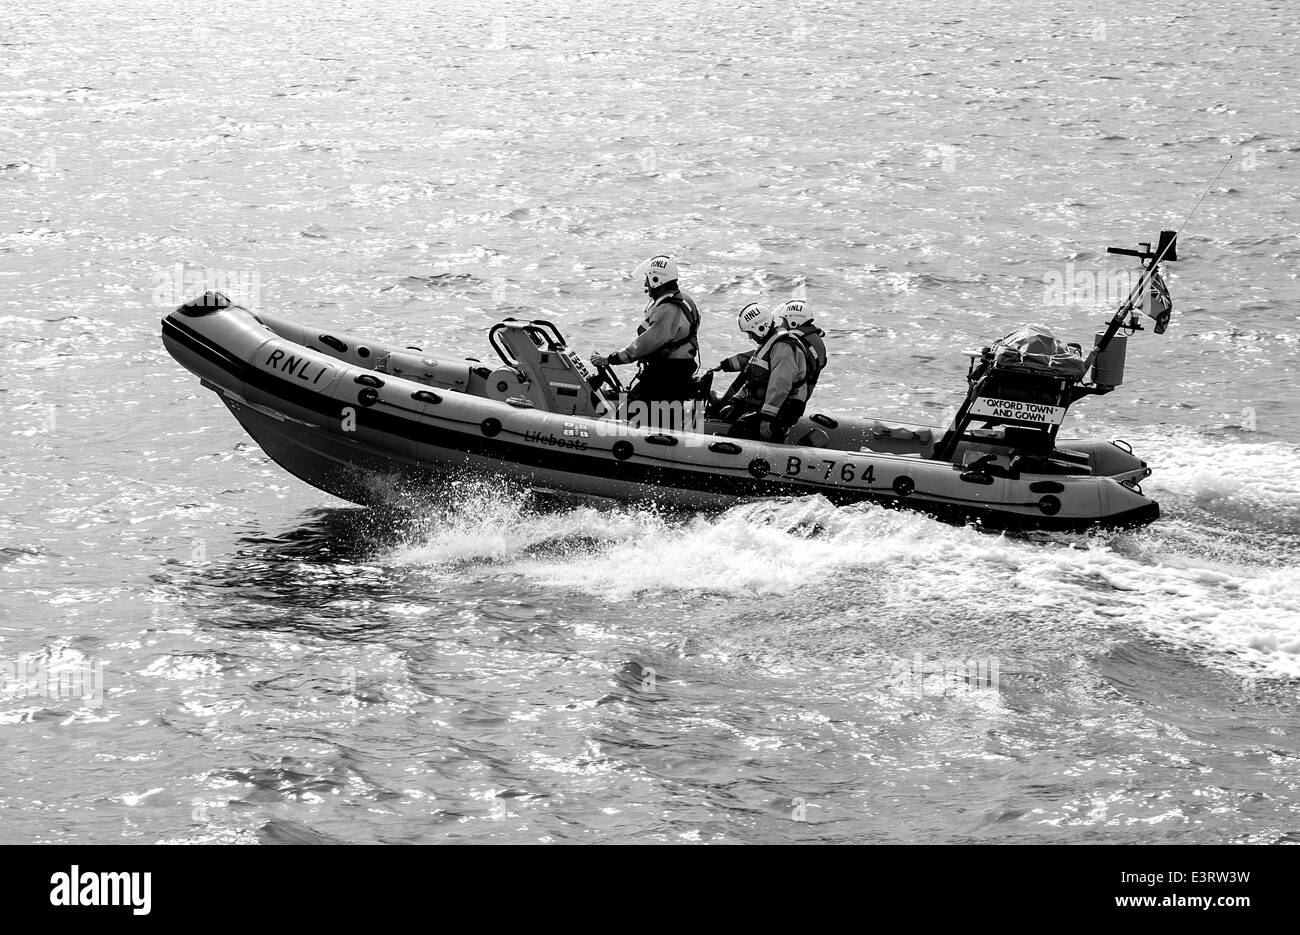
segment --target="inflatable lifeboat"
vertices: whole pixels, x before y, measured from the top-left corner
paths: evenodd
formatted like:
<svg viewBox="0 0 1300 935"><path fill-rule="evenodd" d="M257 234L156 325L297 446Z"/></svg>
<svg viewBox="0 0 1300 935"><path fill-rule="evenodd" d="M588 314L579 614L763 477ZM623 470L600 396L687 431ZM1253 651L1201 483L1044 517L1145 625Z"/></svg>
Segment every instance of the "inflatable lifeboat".
<svg viewBox="0 0 1300 935"><path fill-rule="evenodd" d="M1136 313L1140 291L1150 313L1152 293L1167 294L1158 278L1159 259L1173 259L1173 234L1164 233L1158 250L1126 251L1144 261L1143 279L1084 356L1079 345L1064 345L1043 328L1025 327L971 356L967 397L949 426L930 426L813 411L795 425L784 444L729 438L730 425L715 418L706 379L696 403L658 412L635 411L612 370L591 371L551 322L507 319L490 328L488 340L499 361L453 360L416 348L387 347L361 336L316 328L246 309L213 292L186 303L162 320L162 339L169 353L214 392L271 459L301 480L338 498L365 505L386 501L403 488L422 490L464 474L505 476L537 490L588 498L708 511L759 498L821 495L836 503L875 502L995 528L1073 529L1147 524L1159 516L1158 504L1143 494L1140 482L1152 472L1122 441L1059 441L1055 435L1069 405L1086 395L1111 391L1123 380L1124 336L1140 329ZM1168 308L1156 308L1157 333L1168 323Z"/></svg>

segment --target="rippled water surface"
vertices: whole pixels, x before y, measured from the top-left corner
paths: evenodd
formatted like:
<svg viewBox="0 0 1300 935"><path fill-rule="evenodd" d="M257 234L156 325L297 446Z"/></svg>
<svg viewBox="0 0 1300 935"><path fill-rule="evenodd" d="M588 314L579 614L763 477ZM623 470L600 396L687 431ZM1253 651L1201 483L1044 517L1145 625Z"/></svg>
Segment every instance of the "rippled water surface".
<svg viewBox="0 0 1300 935"><path fill-rule="evenodd" d="M1300 839L1297 799L1300 668L1300 366L1298 28L1288 3L1191 1L1166 12L1118 3L770 3L301 3L16 3L0 23L0 433L0 676L0 842L1273 842ZM705 360L731 352L735 308L805 286L832 348L819 408L935 422L962 397L966 350L1032 320L1084 342L1110 309L1105 294L1052 302L1044 283L1126 270L1103 252L1178 225L1228 155L1234 158L1184 233L1170 279L1177 310L1169 334L1133 337L1125 386L1075 407L1065 434L1127 438L1152 465L1163 519L1139 532L1006 538L877 508L773 501L700 517L546 503L489 482L452 484L435 501L362 511L308 488L269 463L212 396L162 351L157 320L215 270L271 313L465 354L484 353L484 327L509 313L554 319L584 352L621 346L642 307L627 271L650 252L674 250L705 312ZM40 671L90 674L73 685L18 677Z"/></svg>

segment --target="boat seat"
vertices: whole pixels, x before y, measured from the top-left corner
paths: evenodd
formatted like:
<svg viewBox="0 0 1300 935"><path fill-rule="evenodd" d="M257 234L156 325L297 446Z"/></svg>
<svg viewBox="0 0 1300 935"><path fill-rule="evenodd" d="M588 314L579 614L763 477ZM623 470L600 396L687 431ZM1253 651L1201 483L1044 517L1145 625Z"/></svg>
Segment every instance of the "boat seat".
<svg viewBox="0 0 1300 935"><path fill-rule="evenodd" d="M933 431L928 428L915 429L895 423L890 423L877 420L872 422L868 429L870 434L877 437L886 436L896 439L917 441L923 444L930 444L933 439Z"/></svg>
<svg viewBox="0 0 1300 935"><path fill-rule="evenodd" d="M797 444L810 447L823 448L827 446L829 442L829 435L824 431L818 428L814 428L803 434L798 440Z"/></svg>

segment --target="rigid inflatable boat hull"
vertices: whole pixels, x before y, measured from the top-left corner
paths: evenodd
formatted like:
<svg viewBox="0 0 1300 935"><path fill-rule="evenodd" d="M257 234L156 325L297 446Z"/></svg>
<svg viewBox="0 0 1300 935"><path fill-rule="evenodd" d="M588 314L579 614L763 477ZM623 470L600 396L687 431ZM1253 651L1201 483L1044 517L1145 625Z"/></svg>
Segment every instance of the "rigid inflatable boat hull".
<svg viewBox="0 0 1300 935"><path fill-rule="evenodd" d="M564 494L597 500L654 502L658 506L687 510L722 509L753 498L621 482L596 487L588 485L584 476L541 468L526 469L446 449L439 452L440 458L418 461L376 455L362 446L293 423L277 420L247 406L226 399L227 404L246 431L272 460L303 482L345 501L367 506L390 505L404 493L434 492L448 480L477 476L495 476L553 494ZM1127 527L1146 525L1159 518L1158 505L1150 502L1104 520L1009 515L976 506L905 499L897 496L846 497L826 494L835 503L870 502L922 512L948 522L973 522L993 530L1076 531L1100 526Z"/></svg>
<svg viewBox="0 0 1300 935"><path fill-rule="evenodd" d="M163 340L169 352L216 393L270 458L310 485L351 502L369 504L392 500L394 491L435 486L450 476L497 475L534 487L617 501L651 501L675 508L715 509L752 499L819 494L837 503L876 502L920 510L948 520L975 520L994 528L1074 529L1145 524L1158 517L1158 505L1114 476L1064 475L993 476L917 456L724 439L708 435L654 432L603 419L559 415L448 389L429 390L429 386L373 370L357 357L356 339L335 342L348 350L332 352L299 325L279 334L243 308L180 309L163 321ZM1138 460L1115 449L1106 456L1127 475L1135 474Z"/></svg>
<svg viewBox="0 0 1300 935"><path fill-rule="evenodd" d="M420 444L421 459L389 453L378 454L366 446L307 425L270 414L263 409L222 396L224 402L249 435L272 460L299 479L333 496L362 505L390 504L404 492L433 492L449 480L470 477L495 477L554 492L619 501L655 500L665 506L686 509L724 508L735 503L736 498L699 491L687 492L644 484L611 480L597 488L584 483L586 476L539 467L526 468L447 448Z"/></svg>

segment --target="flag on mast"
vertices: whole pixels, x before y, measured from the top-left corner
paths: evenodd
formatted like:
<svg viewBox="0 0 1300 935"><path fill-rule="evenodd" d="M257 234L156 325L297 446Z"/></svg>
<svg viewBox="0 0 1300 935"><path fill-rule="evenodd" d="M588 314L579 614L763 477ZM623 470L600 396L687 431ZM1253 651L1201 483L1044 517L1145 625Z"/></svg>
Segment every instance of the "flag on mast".
<svg viewBox="0 0 1300 935"><path fill-rule="evenodd" d="M1168 326L1172 312L1172 300L1168 289L1157 267L1148 272L1148 285L1141 304L1142 312L1155 321L1154 330L1156 334L1163 334Z"/></svg>

